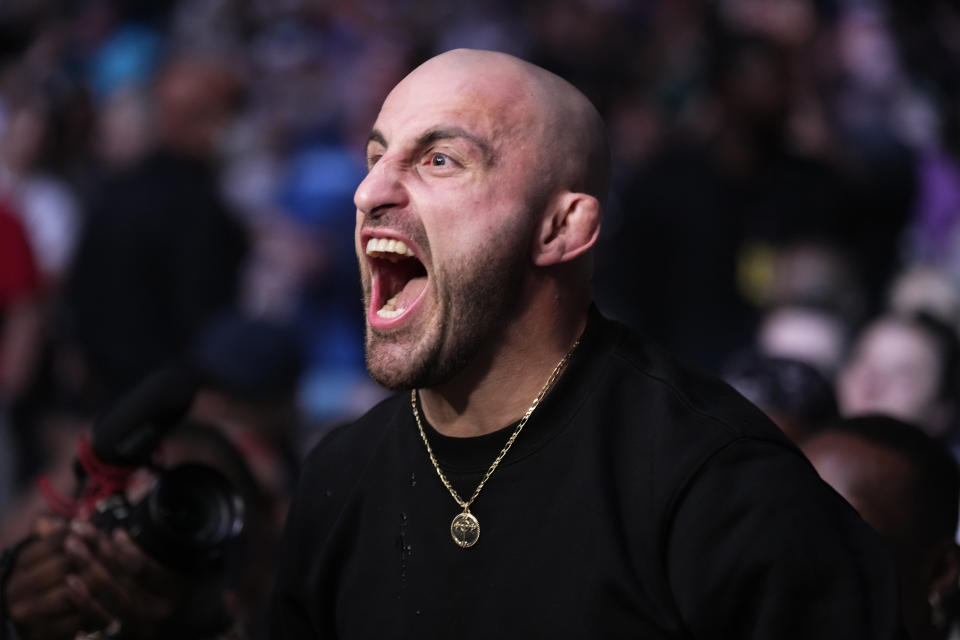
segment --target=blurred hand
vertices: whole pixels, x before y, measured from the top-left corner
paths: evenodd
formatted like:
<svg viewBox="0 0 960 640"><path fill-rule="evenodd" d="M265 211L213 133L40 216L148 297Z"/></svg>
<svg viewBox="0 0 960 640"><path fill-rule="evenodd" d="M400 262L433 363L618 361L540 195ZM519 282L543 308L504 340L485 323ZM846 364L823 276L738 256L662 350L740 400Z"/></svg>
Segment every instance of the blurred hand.
<svg viewBox="0 0 960 640"><path fill-rule="evenodd" d="M75 569L70 559L64 551L64 544L68 529L68 523L62 519L42 516L35 525L33 532L34 539L22 547L15 560L7 587L7 600L9 615L24 640L53 640L73 638L77 629L94 628L106 623L103 619L85 612L83 603L68 585L68 578Z"/></svg>
<svg viewBox="0 0 960 640"><path fill-rule="evenodd" d="M125 637L147 640L163 637L188 589L188 585L183 577L163 567L140 550L124 530L116 529L110 534L102 532L88 522L72 521L64 542L66 553L75 569L67 578L67 586L73 600L79 603L83 611L102 621L104 626L112 621L114 627L119 623Z"/></svg>

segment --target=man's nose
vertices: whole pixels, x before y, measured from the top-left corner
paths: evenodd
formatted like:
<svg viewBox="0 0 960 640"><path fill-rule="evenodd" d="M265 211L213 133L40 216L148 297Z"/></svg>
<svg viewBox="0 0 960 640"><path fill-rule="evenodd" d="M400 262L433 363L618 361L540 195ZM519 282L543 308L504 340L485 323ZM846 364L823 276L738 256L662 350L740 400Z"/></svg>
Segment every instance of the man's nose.
<svg viewBox="0 0 960 640"><path fill-rule="evenodd" d="M377 216L392 208L405 206L407 198L407 194L401 182L401 170L396 162L382 158L372 166L367 175L357 188L355 193L354 200L357 209L365 215L370 216Z"/></svg>

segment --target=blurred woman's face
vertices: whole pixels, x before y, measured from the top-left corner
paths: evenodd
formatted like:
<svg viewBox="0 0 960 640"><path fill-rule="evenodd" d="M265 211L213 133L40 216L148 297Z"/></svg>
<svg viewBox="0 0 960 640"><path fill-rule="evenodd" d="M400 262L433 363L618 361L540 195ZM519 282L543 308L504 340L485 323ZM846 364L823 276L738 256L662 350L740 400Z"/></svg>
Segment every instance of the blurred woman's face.
<svg viewBox="0 0 960 640"><path fill-rule="evenodd" d="M942 412L938 396L942 364L932 341L919 330L907 324L891 320L883 320L872 325L860 336L850 357L838 376L837 387L837 400L841 414L848 417L873 413L882 413L924 426L931 435L939 436L946 427L940 417Z"/></svg>

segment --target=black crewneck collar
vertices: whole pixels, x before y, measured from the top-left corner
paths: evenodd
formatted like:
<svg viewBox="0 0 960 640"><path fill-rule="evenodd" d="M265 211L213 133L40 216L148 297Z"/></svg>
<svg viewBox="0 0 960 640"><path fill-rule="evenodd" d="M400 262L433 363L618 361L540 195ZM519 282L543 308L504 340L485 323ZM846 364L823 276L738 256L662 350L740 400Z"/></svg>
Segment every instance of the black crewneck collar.
<svg viewBox="0 0 960 640"><path fill-rule="evenodd" d="M502 462L501 467L517 463L538 450L566 427L585 398L584 389L591 390L599 379L599 368L603 366L603 359L589 357L591 353L604 348L603 345L611 340L608 322L595 307L591 307L587 323L579 345L551 391L546 395L532 415ZM420 416L425 434L442 468L453 473L484 473L502 449L515 428L519 420L485 435L473 437L452 437L441 434L430 425L420 407ZM409 422L414 422L411 408ZM419 440L415 424L413 428Z"/></svg>

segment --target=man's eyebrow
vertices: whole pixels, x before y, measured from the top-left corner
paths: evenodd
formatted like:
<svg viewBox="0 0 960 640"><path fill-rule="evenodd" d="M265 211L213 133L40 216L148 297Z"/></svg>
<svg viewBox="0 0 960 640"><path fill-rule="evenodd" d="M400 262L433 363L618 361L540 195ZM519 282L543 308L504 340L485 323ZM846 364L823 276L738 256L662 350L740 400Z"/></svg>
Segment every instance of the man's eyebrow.
<svg viewBox="0 0 960 640"><path fill-rule="evenodd" d="M376 142L385 148L388 146L385 137L377 129L373 129L370 133L364 146L365 154L371 142Z"/></svg>
<svg viewBox="0 0 960 640"><path fill-rule="evenodd" d="M423 147L439 140L461 138L468 140L481 151L485 164L492 165L496 158L496 153L492 147L488 142L465 130L457 127L450 128L439 128L430 130L421 135L417 140L417 147Z"/></svg>

